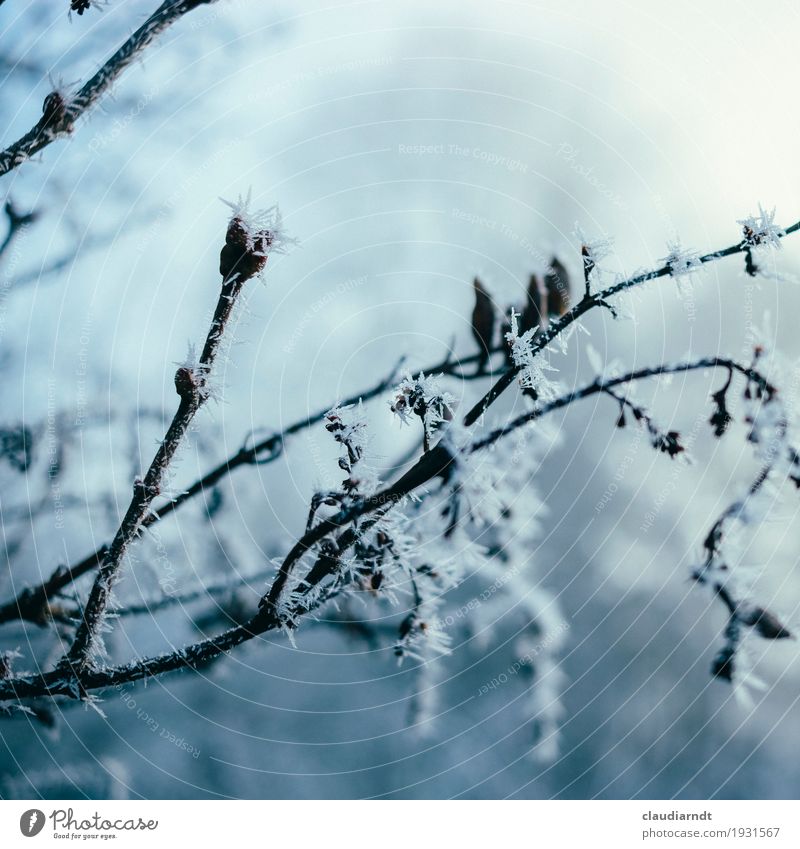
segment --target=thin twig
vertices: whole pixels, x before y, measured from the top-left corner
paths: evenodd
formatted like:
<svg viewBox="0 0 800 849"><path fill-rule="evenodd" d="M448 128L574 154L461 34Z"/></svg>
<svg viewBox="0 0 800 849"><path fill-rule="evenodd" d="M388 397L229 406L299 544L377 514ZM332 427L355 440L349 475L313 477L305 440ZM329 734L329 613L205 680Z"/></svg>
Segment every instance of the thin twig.
<svg viewBox="0 0 800 849"><path fill-rule="evenodd" d="M306 552L336 530L381 507L391 507L415 490L438 477L448 478L454 459L445 446L440 443L423 456L396 483L380 492L342 510L321 522L305 534L293 547L283 561L273 584L262 601L262 606L276 611L282 591L294 566ZM725 358L711 357L692 362L641 369L606 381L599 380L581 389L576 390L520 416L476 442L469 448L469 454L487 447L502 437L548 413L564 407L574 402L622 384L650 377L718 366L735 369L771 393L776 390L754 369Z"/></svg>
<svg viewBox="0 0 800 849"><path fill-rule="evenodd" d="M546 329L537 334L532 343L533 354L543 350L568 327L594 307L610 308L609 299L622 292L652 280L669 275L673 269L667 264L659 268L645 272L615 283L594 295L588 293L571 309L562 316L552 321ZM464 425L470 426L479 420L492 404L514 381L521 368L513 365L508 371L504 372L498 380L465 416ZM699 257L698 262L704 264L747 251L752 247L746 239L733 245L711 252ZM800 220L783 230L777 237L782 238L800 230Z"/></svg>
<svg viewBox="0 0 800 849"><path fill-rule="evenodd" d="M42 117L28 132L0 153L0 177L14 169L57 139L72 134L79 118L107 93L122 74L161 33L191 10L216 0L166 0L158 8L81 88L74 96L66 96L56 91L51 92L44 101Z"/></svg>
<svg viewBox="0 0 800 849"><path fill-rule="evenodd" d="M265 250L269 243L267 235L257 234L258 244L251 244L252 240L241 220L234 216L229 227L221 259L222 285L210 327L197 365L183 365L177 371L175 377L176 390L180 398L176 413L144 477L135 482L133 496L122 522L101 563L74 639L65 660L74 670L87 667L110 597L112 588L131 543L136 539L155 500L161 493L164 482L176 453L195 415L209 397L208 379L234 308L245 282L261 270L266 260Z"/></svg>
<svg viewBox="0 0 800 849"><path fill-rule="evenodd" d="M662 365L640 369L612 378L596 381L553 400L518 416L471 445L472 452L488 447L502 437L548 413L567 406L573 402L598 393L606 393L618 386L647 378L711 368L725 368L738 372L760 386L771 396L777 390L760 373L750 366L745 366L731 359L717 356L703 358L689 362Z"/></svg>

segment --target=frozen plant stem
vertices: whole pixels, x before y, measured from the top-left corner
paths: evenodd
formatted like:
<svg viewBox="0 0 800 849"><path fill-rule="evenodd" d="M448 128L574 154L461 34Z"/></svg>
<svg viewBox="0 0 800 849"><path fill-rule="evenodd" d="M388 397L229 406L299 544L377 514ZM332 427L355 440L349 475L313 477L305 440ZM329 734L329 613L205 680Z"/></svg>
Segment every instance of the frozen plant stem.
<svg viewBox="0 0 800 849"><path fill-rule="evenodd" d="M180 400L176 413L144 477L135 481L131 501L118 530L103 557L73 641L63 661L76 672L88 667L123 560L146 520L155 499L161 494L164 481L181 442L197 412L209 397L208 379L236 302L246 281L260 272L266 262L266 252L273 238L268 230L252 234L243 219L235 214L229 225L219 265L223 281L209 331L198 363L179 366L175 376L175 384Z"/></svg>
<svg viewBox="0 0 800 849"><path fill-rule="evenodd" d="M0 176L11 171L57 139L71 134L74 130L77 120L108 92L120 76L161 33L191 10L216 0L166 0L156 10L119 48L97 72L84 84L74 96L66 96L57 91L51 92L45 99L41 118L28 132L0 153Z"/></svg>
<svg viewBox="0 0 800 849"><path fill-rule="evenodd" d="M379 492L343 509L309 529L287 554L269 591L262 600L261 607L275 616L280 598L293 567L307 551L337 530L353 522L360 517L380 509L385 511L422 486L438 478L447 481L456 459L443 444L439 443L426 453L395 483ZM709 357L686 363L668 364L636 370L609 380L597 380L583 388L573 391L516 418L469 446L464 452L470 454L487 448L503 437L549 413L596 394L603 393L607 394L616 387L645 379L664 375L684 373L711 368L724 368L738 372L770 394L774 394L775 390L758 371L726 358Z"/></svg>

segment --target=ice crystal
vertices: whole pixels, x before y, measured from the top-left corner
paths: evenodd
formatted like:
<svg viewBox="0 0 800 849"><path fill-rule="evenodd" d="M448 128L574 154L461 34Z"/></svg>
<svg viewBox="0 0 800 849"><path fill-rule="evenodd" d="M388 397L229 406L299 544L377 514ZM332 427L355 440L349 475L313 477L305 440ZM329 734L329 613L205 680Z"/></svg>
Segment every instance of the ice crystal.
<svg viewBox="0 0 800 849"><path fill-rule="evenodd" d="M786 235L785 230L774 222L776 210L774 206L769 212L759 204L758 214L749 216L737 222L742 226L744 237L744 245L751 247L766 246L779 249L781 245L781 238Z"/></svg>
<svg viewBox="0 0 800 849"><path fill-rule="evenodd" d="M671 276L677 278L690 275L701 267L701 263L698 251L683 248L680 238L667 242L668 254L658 261L667 267Z"/></svg>
<svg viewBox="0 0 800 849"><path fill-rule="evenodd" d="M561 390L561 386L556 381L552 381L546 373L556 371L541 355L533 350L532 343L539 328L533 328L520 335L518 322L519 314L512 308L510 314L510 330L504 335L510 347L512 361L519 370L518 379L521 388L535 390L538 398L545 402L556 398Z"/></svg>

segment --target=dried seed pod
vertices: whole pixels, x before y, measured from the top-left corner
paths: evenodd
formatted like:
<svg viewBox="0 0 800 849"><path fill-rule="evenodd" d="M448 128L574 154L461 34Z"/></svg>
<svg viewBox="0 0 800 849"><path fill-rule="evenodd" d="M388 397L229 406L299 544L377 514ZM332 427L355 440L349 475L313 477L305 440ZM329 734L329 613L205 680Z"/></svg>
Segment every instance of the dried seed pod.
<svg viewBox="0 0 800 849"><path fill-rule="evenodd" d="M550 267L544 279L544 284L547 295L547 309L549 318L554 318L562 315L567 312L570 306L570 283L568 273L565 267L555 256L551 262Z"/></svg>
<svg viewBox="0 0 800 849"><path fill-rule="evenodd" d="M475 304L472 314L471 326L473 335L478 345L479 351L479 368L486 364L489 358L489 353L493 345L495 325L495 311L492 299L480 280L476 277L473 282L475 297Z"/></svg>
<svg viewBox="0 0 800 849"><path fill-rule="evenodd" d="M733 678L734 670L735 647L726 644L719 652L712 662L711 672L713 676L731 682Z"/></svg>
<svg viewBox="0 0 800 849"><path fill-rule="evenodd" d="M227 280L237 274L240 281L248 280L262 271L267 261L267 252L273 241L273 236L270 230L264 230L252 233L248 228L242 218L237 215L231 219L226 234L226 241L220 253L220 274Z"/></svg>
<svg viewBox="0 0 800 849"><path fill-rule="evenodd" d="M519 332L524 333L534 328L539 328L546 325L546 312L547 294L543 282L536 274L531 274L528 287L526 301L519 318Z"/></svg>
<svg viewBox="0 0 800 849"><path fill-rule="evenodd" d="M786 639L792 637L791 631L787 630L776 616L767 610L759 606L754 605L744 614L738 613L739 619L745 624L754 628L759 635L766 639Z"/></svg>

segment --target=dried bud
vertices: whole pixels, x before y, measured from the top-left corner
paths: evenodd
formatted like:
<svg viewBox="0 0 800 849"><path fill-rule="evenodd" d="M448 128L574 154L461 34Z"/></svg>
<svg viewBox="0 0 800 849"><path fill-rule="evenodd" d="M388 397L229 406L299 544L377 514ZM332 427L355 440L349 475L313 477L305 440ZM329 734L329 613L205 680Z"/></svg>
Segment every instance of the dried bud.
<svg viewBox="0 0 800 849"><path fill-rule="evenodd" d="M658 434L653 441L653 445L661 451L673 458L685 450L679 441L680 436L679 432L673 430L663 434Z"/></svg>
<svg viewBox="0 0 800 849"><path fill-rule="evenodd" d="M195 400L199 397L203 382L195 369L188 366L181 366L176 371L174 380L177 393L183 400Z"/></svg>
<svg viewBox="0 0 800 849"><path fill-rule="evenodd" d="M43 103L42 112L42 116L38 123L39 128L43 129L54 126L58 126L62 124L66 116L67 105L63 96L58 91L53 91L46 96Z"/></svg>
<svg viewBox="0 0 800 849"><path fill-rule="evenodd" d="M413 413L420 417L424 417L428 407L425 401L425 394L423 388L418 384L412 384L407 382L401 388L390 408L392 412L404 419L408 414Z"/></svg>
<svg viewBox="0 0 800 849"><path fill-rule="evenodd" d="M732 420L726 404L726 396L727 386L711 396L715 405L715 409L710 418L708 423L713 427L714 434L717 438L721 437L727 430Z"/></svg>
<svg viewBox="0 0 800 849"><path fill-rule="evenodd" d="M774 614L759 606L752 606L745 614L739 613L737 614L740 621L749 626L753 627L759 635L766 639L784 639L793 637L791 632L787 630Z"/></svg>
<svg viewBox="0 0 800 849"><path fill-rule="evenodd" d="M586 244L581 244L581 254L583 259L584 269L584 279L588 282L591 274L595 267L595 263L590 246Z"/></svg>
<svg viewBox="0 0 800 849"><path fill-rule="evenodd" d="M554 257L544 280L545 289L547 293L547 309L549 317L554 318L566 313L570 305L570 284L567 270L558 259Z"/></svg>
<svg viewBox="0 0 800 849"><path fill-rule="evenodd" d="M331 411L326 414L326 421L325 428L328 432L333 433L339 432L344 429L344 425L339 414L335 411Z"/></svg>
<svg viewBox="0 0 800 849"><path fill-rule="evenodd" d="M542 327L546 324L547 304L547 294L543 284L537 275L531 274L529 281L526 302L519 318L519 332L524 333L534 328Z"/></svg>
<svg viewBox="0 0 800 849"><path fill-rule="evenodd" d="M220 273L226 281L236 275L239 281L248 280L262 271L266 264L268 250L273 243L273 234L271 230L250 231L241 217L236 214L230 221L226 234L226 242L220 253Z"/></svg>
<svg viewBox="0 0 800 849"><path fill-rule="evenodd" d="M478 278L476 277L473 283L475 298L475 304L472 315L471 327L473 335L479 347L479 367L483 366L488 360L494 339L495 319L495 311L491 297Z"/></svg>
<svg viewBox="0 0 800 849"><path fill-rule="evenodd" d="M735 647L727 644L717 655L713 660L711 670L712 676L731 682L733 678L734 670Z"/></svg>

